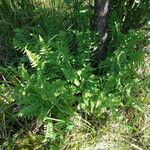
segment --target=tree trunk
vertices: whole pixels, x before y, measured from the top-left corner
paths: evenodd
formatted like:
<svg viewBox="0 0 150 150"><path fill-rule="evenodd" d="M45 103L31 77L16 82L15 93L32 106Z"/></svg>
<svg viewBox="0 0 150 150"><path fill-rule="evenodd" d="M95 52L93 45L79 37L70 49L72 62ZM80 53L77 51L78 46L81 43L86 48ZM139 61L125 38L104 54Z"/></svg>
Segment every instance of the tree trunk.
<svg viewBox="0 0 150 150"><path fill-rule="evenodd" d="M108 40L108 22L109 6L110 0L95 0L94 8L93 25L93 30L96 32L98 32L98 37L99 35L98 42L98 47L96 51L95 52L93 60L95 63L94 65L98 64L100 61L105 59L107 55L107 50L108 52L107 48Z"/></svg>

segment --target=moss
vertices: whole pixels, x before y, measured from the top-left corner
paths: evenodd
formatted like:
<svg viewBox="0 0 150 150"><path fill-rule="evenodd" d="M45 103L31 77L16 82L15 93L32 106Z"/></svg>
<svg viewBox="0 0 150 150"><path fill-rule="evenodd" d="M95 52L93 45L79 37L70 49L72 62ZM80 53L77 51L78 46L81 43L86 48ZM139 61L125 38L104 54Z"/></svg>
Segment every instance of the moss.
<svg viewBox="0 0 150 150"><path fill-rule="evenodd" d="M2 144L6 146L3 147L7 150L44 150L44 147L42 143L43 137L43 136L32 134L31 134L24 136L25 137L15 139L14 141L14 139L10 142L5 142L9 144Z"/></svg>

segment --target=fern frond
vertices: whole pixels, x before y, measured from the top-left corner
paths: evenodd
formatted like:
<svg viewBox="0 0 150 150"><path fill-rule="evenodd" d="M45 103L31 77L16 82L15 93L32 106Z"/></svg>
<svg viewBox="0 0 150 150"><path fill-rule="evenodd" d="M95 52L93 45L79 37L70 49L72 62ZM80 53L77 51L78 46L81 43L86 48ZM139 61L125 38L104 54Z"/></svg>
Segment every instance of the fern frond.
<svg viewBox="0 0 150 150"><path fill-rule="evenodd" d="M30 61L32 67L37 67L40 63L40 56L34 53L33 53L27 49L27 45L25 48L25 52Z"/></svg>

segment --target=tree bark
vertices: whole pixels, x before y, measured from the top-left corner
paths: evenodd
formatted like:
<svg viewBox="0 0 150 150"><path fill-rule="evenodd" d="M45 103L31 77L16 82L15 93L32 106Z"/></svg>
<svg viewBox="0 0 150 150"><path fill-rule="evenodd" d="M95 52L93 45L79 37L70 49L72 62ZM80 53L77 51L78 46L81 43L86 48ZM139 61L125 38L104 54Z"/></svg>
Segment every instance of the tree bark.
<svg viewBox="0 0 150 150"><path fill-rule="evenodd" d="M98 33L98 47L95 52L94 55L94 60L95 64L99 63L100 61L105 59L107 55L107 50L108 52L107 48L108 40L108 22L109 8L110 0L95 0L94 8L93 25L93 30Z"/></svg>

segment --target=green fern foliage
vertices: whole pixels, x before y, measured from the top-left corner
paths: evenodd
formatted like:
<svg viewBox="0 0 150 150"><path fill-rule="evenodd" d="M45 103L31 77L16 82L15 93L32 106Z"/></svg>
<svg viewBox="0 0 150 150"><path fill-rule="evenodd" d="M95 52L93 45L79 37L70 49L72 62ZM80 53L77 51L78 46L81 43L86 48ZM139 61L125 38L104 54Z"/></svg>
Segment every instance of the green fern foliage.
<svg viewBox="0 0 150 150"><path fill-rule="evenodd" d="M143 40L143 35L140 33L136 33L131 31L129 35L123 35L118 28L118 34L116 31L116 36L121 36L120 40L118 44L118 48L107 60L100 64L99 68L104 70L104 72L108 72L102 76L98 77L93 74L93 68L91 68L89 62L91 53L90 49L94 44L92 36L94 36L88 31L83 33L74 31L68 31L76 36L77 43L77 47L70 49L69 44L68 33L62 32L51 38L47 41L40 37L33 39L37 41L37 44L33 46L32 43L25 47L24 50L28 58L32 68L33 73L30 72L23 67L20 67L23 74L22 76L26 82L22 85L20 94L22 95L22 99L19 100L19 104L21 105L21 109L20 113L23 117L33 115L37 117L41 115L47 115L52 112L58 117L61 111L64 115L64 116L72 114L74 111L75 102L80 112L82 110L89 114L93 114L97 116L101 115L103 109L104 110L109 109L113 111L119 106L122 106L124 102L131 103L136 101L134 96L135 90L138 86L137 85L140 81L140 77L138 80L138 76L135 71L141 63L144 53L140 51L136 50L138 48L138 44ZM31 50L28 50L28 46ZM72 50L74 50L73 54ZM58 114L55 112L59 112Z"/></svg>
<svg viewBox="0 0 150 150"><path fill-rule="evenodd" d="M5 63L0 68L0 128L0 133L3 137L4 141L11 139L10 137L22 139L22 135L34 134L42 136L40 140L44 147L43 149L60 149L59 145L63 145L67 140L67 146L63 147L62 149L72 149L70 142L76 141L73 131L77 132L79 142L83 143L80 140L80 132L85 132L86 136L83 137L86 142L94 136L96 132L94 132L97 128L104 132L108 130L107 121L112 120L114 122L119 118L126 118L120 120L129 124L134 122L138 113L142 116L139 122L136 126L140 126L144 123L143 129L129 125L126 130L133 133L129 136L129 140L134 139L134 143L139 140L136 136L142 134L142 138L147 140L143 133L147 122L144 119L149 116L144 112L142 103L149 103L149 87L150 85L148 73L144 73L144 69L149 67L149 62L145 63L145 58L146 54L143 47L149 44L147 39L149 35L141 30L136 29L148 20L149 4L148 0L121 0L112 0L110 9L108 39L108 55L106 59L100 62L97 68L93 68L91 64L93 53L97 48L97 41L98 35L89 29L93 13L93 1L73 0L0 0L0 51L0 55L12 51L16 55L10 63ZM8 142L4 142L2 149L19 149L17 141L11 148L6 148ZM129 135L123 130L123 134L119 131L122 138L124 134ZM28 149L42 149L41 147L37 148L32 147ZM119 128L113 128L115 134ZM33 145L29 136L29 145ZM128 114L130 110L133 110L133 114Z"/></svg>

